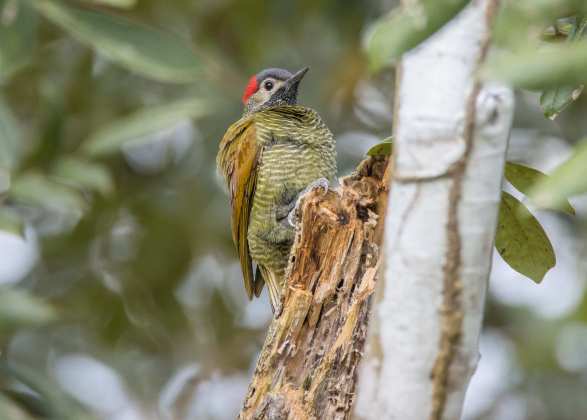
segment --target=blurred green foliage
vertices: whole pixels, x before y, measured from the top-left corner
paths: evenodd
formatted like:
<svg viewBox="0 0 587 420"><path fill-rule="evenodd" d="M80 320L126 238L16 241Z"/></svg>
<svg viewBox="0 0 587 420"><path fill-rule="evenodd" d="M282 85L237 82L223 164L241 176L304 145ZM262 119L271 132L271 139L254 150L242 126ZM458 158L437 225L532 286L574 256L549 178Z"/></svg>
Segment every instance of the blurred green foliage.
<svg viewBox="0 0 587 420"><path fill-rule="evenodd" d="M370 63L372 70L379 70L386 64L397 62L403 53L419 44L449 21L470 2L466 0L424 0L417 3L405 3L404 7L395 9L372 25L366 39L366 49L368 53Z"/></svg>
<svg viewBox="0 0 587 420"><path fill-rule="evenodd" d="M91 47L101 54L127 68L147 77L164 82L180 83L194 81L200 79L202 75L200 70L202 65L191 49L180 38L173 36L166 32L156 30L112 15L75 8L58 1L48 0L31 0L30 4L45 17L66 31L79 41Z"/></svg>
<svg viewBox="0 0 587 420"><path fill-rule="evenodd" d="M247 0L78 0L0 0L0 234L22 237L18 245L40 253L33 269L0 289L0 419L27 419L42 416L59 419L88 419L102 408L74 401L56 367L64 354L84 354L102 362L119 375L131 402L143 413L187 413L185 394L167 401L164 390L175 374L197 360L197 375L183 387L193 390L199 382L222 375L246 375L261 344L270 312L267 302L246 303L230 237L228 203L214 169L217 144L227 126L241 115L240 95L248 76L266 67L277 66L295 69L308 65L312 68L301 89L302 102L318 109L339 140L338 149L341 174L349 172L375 141L390 135L393 73L383 67L436 31L468 2L446 0L421 3L422 8L388 14L390 3L377 0L274 2ZM522 0L505 3L498 16L495 38L498 46L484 74L544 92L544 111L566 130L572 128L581 135L565 137L572 144L586 135L574 120L565 124L565 116L586 111L585 99L578 88L586 81L585 39L572 35L580 32L586 4L579 0ZM491 302L486 322L514 342L524 374L516 390L544 396L554 407L565 399L548 392L550 380L579 393L582 378L559 367L554 360L556 329L567 321L587 322L587 299L568 320L538 322L527 310ZM566 207L569 196L587 191L585 148L581 146L566 164L531 188L528 173L509 178L514 186L546 206ZM539 418L556 419L561 412L553 409ZM541 258L535 270L552 262ZM11 263L0 253L0 267ZM538 127L544 122L533 119L530 125ZM567 222L581 227L579 218ZM10 241L12 259L17 247ZM373 76L367 70L384 69Z"/></svg>
<svg viewBox="0 0 587 420"><path fill-rule="evenodd" d="M587 183L585 179L587 176L587 140L583 140L576 148L575 152L571 158L557 168L555 170L551 177L545 178L532 187L531 195L536 203L543 206L565 206L567 197L587 193Z"/></svg>
<svg viewBox="0 0 587 420"><path fill-rule="evenodd" d="M506 162L504 175L506 180L517 190L527 196L533 194L532 190L538 183L547 182L548 176L540 171L518 163L512 162ZM555 206L543 206L540 208L556 211L561 211L570 215L575 215L575 211L568 199L564 199Z"/></svg>

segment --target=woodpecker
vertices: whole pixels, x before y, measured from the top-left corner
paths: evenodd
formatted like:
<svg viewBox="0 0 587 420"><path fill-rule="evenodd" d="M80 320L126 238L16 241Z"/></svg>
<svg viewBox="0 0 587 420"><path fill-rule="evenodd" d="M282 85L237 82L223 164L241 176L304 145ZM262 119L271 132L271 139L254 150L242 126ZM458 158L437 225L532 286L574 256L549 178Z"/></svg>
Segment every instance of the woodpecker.
<svg viewBox="0 0 587 420"><path fill-rule="evenodd" d="M244 108L242 117L228 128L220 143L217 158L217 165L228 186L232 210L231 217L232 237L238 253L246 292L249 298L260 295L263 285L267 284L272 308L274 312L281 306L281 290L285 280L284 275L295 233L289 215L295 207L297 200L306 188L317 181L321 184L336 180L336 155L333 135L315 110L297 104L298 86L309 68L305 68L293 74L285 69L271 68L260 72L250 78L242 97ZM253 273L253 261L257 267Z"/></svg>

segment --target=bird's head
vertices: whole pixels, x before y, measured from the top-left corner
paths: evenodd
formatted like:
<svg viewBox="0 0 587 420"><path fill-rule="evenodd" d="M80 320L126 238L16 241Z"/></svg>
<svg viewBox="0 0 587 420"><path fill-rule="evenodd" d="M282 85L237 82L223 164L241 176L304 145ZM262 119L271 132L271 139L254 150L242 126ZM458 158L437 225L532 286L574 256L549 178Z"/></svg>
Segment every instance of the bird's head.
<svg viewBox="0 0 587 420"><path fill-rule="evenodd" d="M250 78L243 94L242 100L245 107L245 114L280 105L294 105L297 101L297 94L300 81L309 69L307 66L294 74L285 69L273 68L263 70Z"/></svg>

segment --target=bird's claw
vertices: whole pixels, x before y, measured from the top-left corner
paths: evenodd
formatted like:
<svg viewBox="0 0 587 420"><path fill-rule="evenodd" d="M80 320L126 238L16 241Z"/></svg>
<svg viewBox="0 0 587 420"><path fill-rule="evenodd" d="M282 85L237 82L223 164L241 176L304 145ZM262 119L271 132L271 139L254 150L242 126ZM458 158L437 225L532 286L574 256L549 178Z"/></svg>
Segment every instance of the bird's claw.
<svg viewBox="0 0 587 420"><path fill-rule="evenodd" d="M301 195L303 195L315 189L321 188L320 189L324 190L324 193L328 191L329 187L329 181L325 178L319 178L314 181L310 184L302 191Z"/></svg>
<svg viewBox="0 0 587 420"><path fill-rule="evenodd" d="M283 298L280 298L279 302L277 302L276 307L271 306L273 307L272 308L274 318L279 318L283 310Z"/></svg>
<svg viewBox="0 0 587 420"><path fill-rule="evenodd" d="M329 181L325 178L319 178L314 181L308 185L305 189L298 194L294 208L290 211L287 217L288 222L292 227L296 227L296 216L298 213L302 198L308 193L313 190L320 189L324 191L324 193L328 192L329 186Z"/></svg>
<svg viewBox="0 0 587 420"><path fill-rule="evenodd" d="M291 227L295 227L295 214L297 210L297 203L296 201L296 206L290 211L287 217L288 223Z"/></svg>

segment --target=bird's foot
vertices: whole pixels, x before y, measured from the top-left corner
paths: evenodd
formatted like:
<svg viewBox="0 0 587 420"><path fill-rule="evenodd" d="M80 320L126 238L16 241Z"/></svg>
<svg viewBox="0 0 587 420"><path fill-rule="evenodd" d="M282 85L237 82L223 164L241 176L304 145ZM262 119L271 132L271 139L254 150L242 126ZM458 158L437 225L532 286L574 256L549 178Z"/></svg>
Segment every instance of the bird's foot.
<svg viewBox="0 0 587 420"><path fill-rule="evenodd" d="M308 193L314 190L323 190L324 194L329 191L329 181L325 178L319 178L314 181L308 185L305 189L298 194L295 204L294 208L289 212L287 219L290 226L295 227L296 225L296 217L301 204L302 198Z"/></svg>
<svg viewBox="0 0 587 420"><path fill-rule="evenodd" d="M273 317L275 318L279 318L283 310L283 301L281 297L280 300L277 302L276 302L275 306L272 306Z"/></svg>

